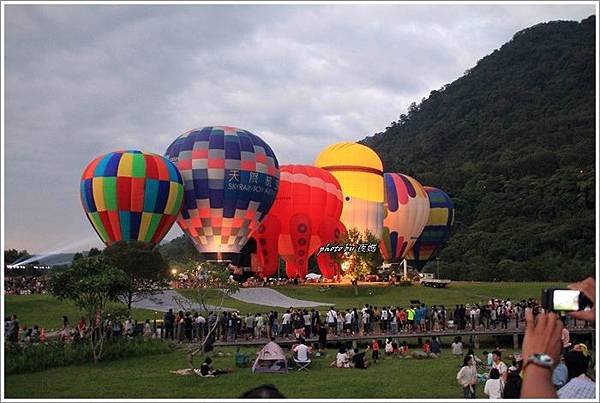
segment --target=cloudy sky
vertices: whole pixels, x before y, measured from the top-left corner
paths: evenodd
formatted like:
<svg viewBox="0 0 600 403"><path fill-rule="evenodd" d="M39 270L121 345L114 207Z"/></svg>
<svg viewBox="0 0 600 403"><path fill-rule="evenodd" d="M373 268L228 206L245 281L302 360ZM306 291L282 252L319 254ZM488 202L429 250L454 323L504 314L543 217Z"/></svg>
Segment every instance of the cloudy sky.
<svg viewBox="0 0 600 403"><path fill-rule="evenodd" d="M294 5L72 6L5 5L5 125L3 134L5 142L5 248L27 249L33 253L80 250L102 245L84 215L79 198L79 181L82 170L92 158L115 149L134 148L162 154L175 137L190 128L223 124L244 128L258 135L270 144L281 163L312 163L321 148L338 141L355 141L383 130L411 104L462 75L465 70L510 39L514 33L533 24L553 20L581 20L596 12L593 5L385 5ZM182 233L176 224L168 235L169 239Z"/></svg>

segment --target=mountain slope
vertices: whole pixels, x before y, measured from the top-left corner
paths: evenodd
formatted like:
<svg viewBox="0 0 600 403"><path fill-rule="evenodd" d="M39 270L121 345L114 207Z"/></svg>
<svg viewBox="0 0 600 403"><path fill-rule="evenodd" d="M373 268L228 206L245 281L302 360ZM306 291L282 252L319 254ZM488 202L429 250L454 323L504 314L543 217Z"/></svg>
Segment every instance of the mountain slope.
<svg viewBox="0 0 600 403"><path fill-rule="evenodd" d="M461 78L432 93L417 106L414 102L406 113L382 132L362 141L377 151L383 160L386 172L402 172L413 176L425 185L437 186L448 192L455 202L457 223L452 237L440 255L442 275L455 279L492 280L575 280L594 273L595 213L595 16L579 22L558 21L536 25L515 34L512 40L481 60Z"/></svg>

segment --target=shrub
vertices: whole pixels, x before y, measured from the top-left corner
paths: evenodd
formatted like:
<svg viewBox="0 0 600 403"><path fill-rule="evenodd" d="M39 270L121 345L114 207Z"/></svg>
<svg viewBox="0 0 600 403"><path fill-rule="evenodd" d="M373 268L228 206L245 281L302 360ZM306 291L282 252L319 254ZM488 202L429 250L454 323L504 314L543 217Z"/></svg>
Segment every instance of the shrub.
<svg viewBox="0 0 600 403"><path fill-rule="evenodd" d="M12 374L41 371L50 368L89 363L92 356L90 344L81 342L65 343L58 341L40 344L13 346L9 344L5 344L5 368L6 374ZM124 358L169 353L173 347L161 340L137 338L132 340L122 339L105 341L102 361L112 361Z"/></svg>

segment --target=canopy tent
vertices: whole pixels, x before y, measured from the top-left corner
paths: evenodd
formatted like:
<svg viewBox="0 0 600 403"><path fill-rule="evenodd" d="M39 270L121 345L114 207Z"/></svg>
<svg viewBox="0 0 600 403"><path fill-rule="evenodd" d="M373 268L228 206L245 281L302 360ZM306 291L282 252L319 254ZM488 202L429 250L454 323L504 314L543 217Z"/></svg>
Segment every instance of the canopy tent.
<svg viewBox="0 0 600 403"><path fill-rule="evenodd" d="M258 354L257 358L254 363L252 369L253 372L263 372L286 373L288 372L287 359L281 347L276 342L268 342Z"/></svg>

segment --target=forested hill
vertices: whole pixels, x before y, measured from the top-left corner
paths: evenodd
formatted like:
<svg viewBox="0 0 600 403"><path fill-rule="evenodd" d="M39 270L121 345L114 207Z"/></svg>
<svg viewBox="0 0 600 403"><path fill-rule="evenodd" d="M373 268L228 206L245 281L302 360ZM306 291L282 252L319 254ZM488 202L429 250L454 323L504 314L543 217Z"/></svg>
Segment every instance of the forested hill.
<svg viewBox="0 0 600 403"><path fill-rule="evenodd" d="M540 24L516 33L511 41L481 60L461 78L432 93L418 105L414 104L383 132L365 139L363 143L375 149L382 158L386 172L408 173L425 185L436 186L448 192L455 202L457 222L451 239L440 255L441 277L466 280L576 280L594 273L595 229L595 15L580 22L560 21Z"/></svg>

